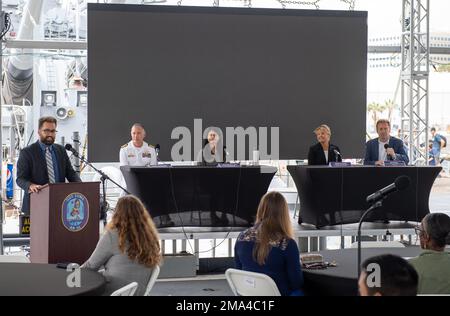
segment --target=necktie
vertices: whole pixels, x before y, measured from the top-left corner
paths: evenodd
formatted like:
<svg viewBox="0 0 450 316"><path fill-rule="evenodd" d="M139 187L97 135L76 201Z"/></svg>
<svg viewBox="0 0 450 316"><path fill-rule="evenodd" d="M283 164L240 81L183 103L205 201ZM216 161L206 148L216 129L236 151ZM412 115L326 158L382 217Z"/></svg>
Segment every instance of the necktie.
<svg viewBox="0 0 450 316"><path fill-rule="evenodd" d="M53 165L53 161L49 146L46 149L46 160L48 175L49 179L49 183L55 183L55 175Z"/></svg>

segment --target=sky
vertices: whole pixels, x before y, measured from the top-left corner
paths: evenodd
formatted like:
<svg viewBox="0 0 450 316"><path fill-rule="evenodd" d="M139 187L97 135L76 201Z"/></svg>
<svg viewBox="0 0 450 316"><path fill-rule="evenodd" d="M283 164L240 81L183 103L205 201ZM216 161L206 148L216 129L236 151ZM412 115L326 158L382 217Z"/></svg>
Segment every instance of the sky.
<svg viewBox="0 0 450 316"><path fill-rule="evenodd" d="M369 28L369 37L376 36L381 33L383 34L396 34L401 32L401 23L400 25L402 10L402 0L356 0L356 10L367 10L369 13L369 18L368 22ZM430 5L429 9L430 15L430 32L450 32L450 20L448 16L450 11L450 0L430 0ZM333 3L340 2L340 0L322 0L325 5L325 2Z"/></svg>
<svg viewBox="0 0 450 316"><path fill-rule="evenodd" d="M355 10L359 10L368 11L369 37L377 37L381 35L395 35L401 33L401 22L402 0L355 0ZM430 28L432 32L450 32L450 20L448 17L450 10L450 0L430 0ZM320 0L318 3L320 9L341 10L348 10L349 7L348 0ZM252 0L252 7L280 8L282 6L275 0ZM195 5L212 6L215 0L181 0L182 5ZM244 0L240 1L236 0L216 0L221 6L244 7ZM314 5L287 5L287 8L306 9L315 9ZM179 0L166 0L165 4L176 5ZM312 2L315 0L292 0L294 1ZM134 1L130 0L127 3Z"/></svg>

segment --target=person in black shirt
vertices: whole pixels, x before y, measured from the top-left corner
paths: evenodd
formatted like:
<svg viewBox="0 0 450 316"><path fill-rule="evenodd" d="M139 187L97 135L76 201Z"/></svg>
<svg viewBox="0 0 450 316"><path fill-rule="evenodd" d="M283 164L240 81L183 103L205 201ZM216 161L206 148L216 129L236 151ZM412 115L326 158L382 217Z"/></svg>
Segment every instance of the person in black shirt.
<svg viewBox="0 0 450 316"><path fill-rule="evenodd" d="M329 126L322 124L314 130L317 138L318 143L310 147L308 155L308 165L327 165L331 162L341 162L342 160L341 152L338 146L336 146L330 143L331 133Z"/></svg>

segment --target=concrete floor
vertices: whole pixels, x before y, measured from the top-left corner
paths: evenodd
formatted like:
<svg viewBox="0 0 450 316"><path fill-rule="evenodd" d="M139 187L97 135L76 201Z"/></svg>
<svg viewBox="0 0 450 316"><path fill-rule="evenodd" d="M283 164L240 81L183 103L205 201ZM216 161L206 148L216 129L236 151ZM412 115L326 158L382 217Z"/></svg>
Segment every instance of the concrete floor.
<svg viewBox="0 0 450 316"><path fill-rule="evenodd" d="M443 176L439 178L437 178L432 189L430 196L430 212L442 212L446 213L450 215L450 177L446 176L444 173Z"/></svg>

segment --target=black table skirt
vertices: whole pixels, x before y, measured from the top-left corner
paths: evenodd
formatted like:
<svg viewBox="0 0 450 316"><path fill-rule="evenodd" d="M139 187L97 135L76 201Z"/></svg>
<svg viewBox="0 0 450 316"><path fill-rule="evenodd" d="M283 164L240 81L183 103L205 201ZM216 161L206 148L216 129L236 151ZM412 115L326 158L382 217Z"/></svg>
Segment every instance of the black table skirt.
<svg viewBox="0 0 450 316"><path fill-rule="evenodd" d="M261 198L267 191L277 169L275 167L249 166L224 167L212 166L190 166L166 167L162 166L146 167L136 167L122 166L121 169L127 185L127 190L141 199L149 211L158 227L164 227L164 220L168 219L162 215L169 215L175 226L239 226L243 227L250 226L254 222L258 205ZM225 223L213 219L222 219L227 218Z"/></svg>
<svg viewBox="0 0 450 316"><path fill-rule="evenodd" d="M393 193L384 200L382 207L368 216L366 221L383 221L387 220L420 222L429 212L429 198L431 189L437 176L442 169L441 167L417 167L413 166L397 167L356 166L346 167L311 166L288 166L287 168L294 180L300 199L299 223L306 223L321 227L331 225L357 223L366 209L370 206L366 201L367 196L393 183L397 177L404 175L411 179L409 187L405 190Z"/></svg>

